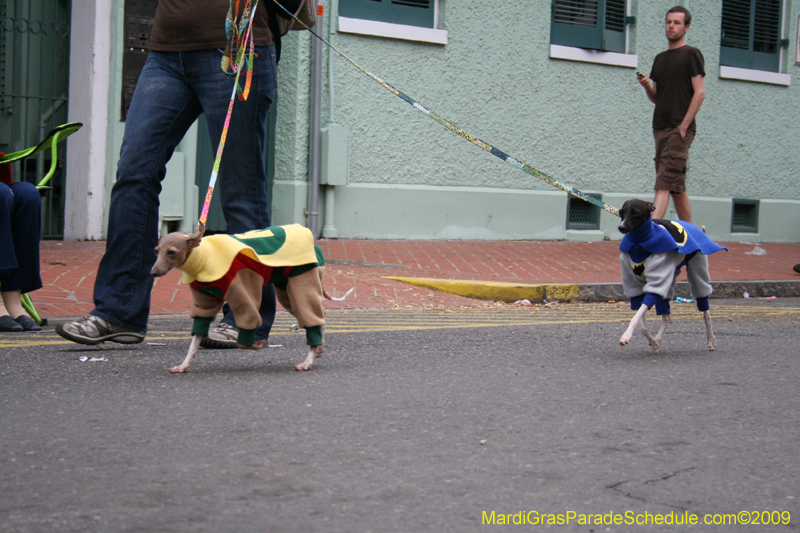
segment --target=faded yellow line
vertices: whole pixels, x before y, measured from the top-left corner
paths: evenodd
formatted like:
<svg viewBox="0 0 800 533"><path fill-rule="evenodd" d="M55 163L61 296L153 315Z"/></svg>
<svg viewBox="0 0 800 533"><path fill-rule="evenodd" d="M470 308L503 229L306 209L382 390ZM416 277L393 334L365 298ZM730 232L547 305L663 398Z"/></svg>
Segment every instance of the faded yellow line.
<svg viewBox="0 0 800 533"><path fill-rule="evenodd" d="M358 333L478 328L594 323L616 323L629 321L633 314L627 303L610 304L574 304L545 307L538 306L530 308L516 306L458 309L396 309L367 311L363 310L338 310L328 311L326 333ZM761 321L771 319L800 319L800 307L759 307L747 305L731 305L715 306L711 306L713 320L732 320ZM0 348L15 348L41 346L82 346L60 338L53 332L26 334L13 334L0 336ZM190 341L191 320L186 318L186 328L178 330L163 328L165 317L152 317L150 325L160 329L151 329L143 344L171 341ZM303 332L291 332L289 328L296 321L285 312L277 315L271 338L293 335L303 335ZM673 319L681 321L702 321L702 317L693 304L676 304L672 307ZM654 313L650 311L647 318L657 320Z"/></svg>

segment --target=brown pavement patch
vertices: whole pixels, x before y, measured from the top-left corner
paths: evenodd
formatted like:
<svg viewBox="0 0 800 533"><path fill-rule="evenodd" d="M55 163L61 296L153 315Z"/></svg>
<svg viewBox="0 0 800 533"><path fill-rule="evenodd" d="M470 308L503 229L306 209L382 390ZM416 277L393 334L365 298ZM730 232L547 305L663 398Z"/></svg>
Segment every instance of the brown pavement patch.
<svg viewBox="0 0 800 533"><path fill-rule="evenodd" d="M326 302L326 307L331 309L422 308L459 306L476 307L486 306L487 302L438 292L389 280L386 276L435 278L439 279L538 284L575 284L620 283L618 242L516 241L374 241L322 239L318 241L328 262L325 286L330 295L340 296L353 286L357 295L342 303ZM43 317L82 316L93 309L92 293L99 263L105 249L105 242L78 242L42 241L41 246L41 265L44 288L30 295ZM713 254L710 261L710 273L714 281L773 280L800 280L800 275L793 272L792 266L800 262L800 243L723 243L730 251ZM189 310L190 290L180 283L180 272L174 271L155 282L151 298L153 313L182 314ZM752 254L759 249L765 251L764 255Z"/></svg>

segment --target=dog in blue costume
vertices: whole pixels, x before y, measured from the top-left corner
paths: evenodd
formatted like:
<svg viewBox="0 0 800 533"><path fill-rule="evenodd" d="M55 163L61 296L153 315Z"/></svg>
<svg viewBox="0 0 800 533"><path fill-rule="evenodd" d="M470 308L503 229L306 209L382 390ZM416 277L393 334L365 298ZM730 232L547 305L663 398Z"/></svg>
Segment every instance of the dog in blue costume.
<svg viewBox="0 0 800 533"><path fill-rule="evenodd" d="M620 245L620 261L624 293L630 299L631 307L636 313L620 341L621 345L628 345L637 325L641 327L643 333L656 353L660 353L661 343L666 328L671 320L669 301L674 295L674 285L682 267L686 266L688 280L699 311L703 313L706 328L708 349L715 350L716 340L713 334L709 309L709 297L713 291L710 281L707 256L725 248L715 243L699 228L686 221L653 220L649 214L655 209L652 203L634 199L626 202L620 210L622 221L618 228L624 236ZM646 326L644 313L654 305L663 322L658 333L653 337Z"/></svg>

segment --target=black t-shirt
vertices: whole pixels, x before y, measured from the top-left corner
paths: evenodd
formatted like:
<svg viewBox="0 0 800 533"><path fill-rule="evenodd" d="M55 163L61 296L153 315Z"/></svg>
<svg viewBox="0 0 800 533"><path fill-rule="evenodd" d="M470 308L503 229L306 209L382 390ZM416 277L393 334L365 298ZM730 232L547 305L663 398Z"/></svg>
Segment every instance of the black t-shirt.
<svg viewBox="0 0 800 533"><path fill-rule="evenodd" d="M230 4L228 0L159 0L148 49L159 51L187 51L225 48L227 43L225 24ZM253 22L255 46L268 46L273 44L272 34L268 28L266 2L261 1L258 6ZM244 10L244 0L240 5L240 9Z"/></svg>
<svg viewBox="0 0 800 533"><path fill-rule="evenodd" d="M679 48L662 52L656 56L649 78L656 84L656 101L652 124L654 129L676 127L680 125L687 111L694 93L692 78L697 75L705 76L703 56L699 49L686 45Z"/></svg>

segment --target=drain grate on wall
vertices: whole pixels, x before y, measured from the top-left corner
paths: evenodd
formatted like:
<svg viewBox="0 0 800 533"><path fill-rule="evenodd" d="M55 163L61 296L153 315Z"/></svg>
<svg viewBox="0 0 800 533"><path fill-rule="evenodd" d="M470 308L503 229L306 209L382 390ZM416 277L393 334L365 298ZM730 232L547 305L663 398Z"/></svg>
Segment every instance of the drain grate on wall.
<svg viewBox="0 0 800 533"><path fill-rule="evenodd" d="M580 198L569 195L568 199L567 210L567 218L566 229L588 230L599 229L600 217L600 208ZM602 201L602 194L591 193L586 195Z"/></svg>
<svg viewBox="0 0 800 533"><path fill-rule="evenodd" d="M732 204L731 233L758 233L758 213L759 201L746 199L733 199Z"/></svg>

